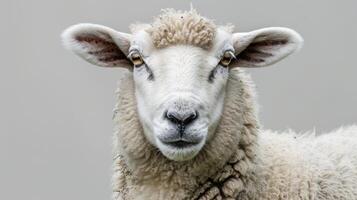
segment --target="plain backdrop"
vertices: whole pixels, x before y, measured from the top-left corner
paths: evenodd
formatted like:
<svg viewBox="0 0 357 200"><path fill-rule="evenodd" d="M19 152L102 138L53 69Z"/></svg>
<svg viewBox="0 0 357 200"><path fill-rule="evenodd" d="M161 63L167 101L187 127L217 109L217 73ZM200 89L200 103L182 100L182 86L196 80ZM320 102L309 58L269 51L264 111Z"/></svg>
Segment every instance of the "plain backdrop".
<svg viewBox="0 0 357 200"><path fill-rule="evenodd" d="M161 8L189 9L190 2L185 0L166 1L168 0L125 1L121 0L56 0L1 0L0 9L0 92L0 200L87 200L110 199L111 193L110 185L112 156L111 152L112 122L112 109L114 105L114 91L121 71L117 69L106 69L95 67L85 62L61 47L60 34L65 28L73 24L84 22L103 24L124 32L128 32L128 25L133 22L148 22L159 13ZM218 24L234 23L237 31L248 31L269 26L284 26L292 28L301 33L306 43L300 52L271 67L249 70L256 84L259 96L261 121L265 128L279 130L293 129L299 132L315 129L319 133L331 130L339 126L357 123L357 79L356 53L357 39L357 1L352 0L338 1L333 0L297 1L275 0L269 1L215 0L193 0L194 5L202 15L215 19Z"/></svg>

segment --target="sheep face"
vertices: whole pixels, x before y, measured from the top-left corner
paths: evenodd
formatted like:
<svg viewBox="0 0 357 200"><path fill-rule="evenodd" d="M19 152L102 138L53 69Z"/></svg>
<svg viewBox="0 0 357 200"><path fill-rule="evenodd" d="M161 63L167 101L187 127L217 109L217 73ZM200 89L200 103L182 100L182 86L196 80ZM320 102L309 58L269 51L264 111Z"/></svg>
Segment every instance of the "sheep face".
<svg viewBox="0 0 357 200"><path fill-rule="evenodd" d="M224 89L228 78L229 70L227 66L230 61L234 56L234 51L230 37L230 35L223 31L219 31L215 40L213 48L206 50L195 46L179 44L157 49L151 45L150 38L145 31L133 38L132 44L129 50L129 58L134 63L133 74L135 85L139 116L147 139L154 145L159 148L164 155L169 158L178 161L191 159L199 152L209 138L211 138L218 123L222 111L224 99Z"/></svg>
<svg viewBox="0 0 357 200"><path fill-rule="evenodd" d="M150 25L145 26L132 34L121 33L103 26L90 24L80 24L68 28L63 34L63 40L65 45L84 59L94 64L105 67L124 67L132 71L135 84L135 92L139 117L147 140L161 151L163 155L172 160L179 161L189 160L199 153L207 142L214 137L215 129L219 122L224 105L225 90L230 71L233 67L259 67L271 64L287 56L299 47L302 42L301 37L294 31L284 28L267 28L245 33L232 33L226 28L218 28L211 26L207 33L201 34L195 33L196 29L189 34L204 35L208 41L200 41L189 35L180 34L185 38L172 37L177 39L176 43L164 43L156 38L160 33L160 28L156 30L156 35L147 29ZM163 28L165 34L168 29Z"/></svg>

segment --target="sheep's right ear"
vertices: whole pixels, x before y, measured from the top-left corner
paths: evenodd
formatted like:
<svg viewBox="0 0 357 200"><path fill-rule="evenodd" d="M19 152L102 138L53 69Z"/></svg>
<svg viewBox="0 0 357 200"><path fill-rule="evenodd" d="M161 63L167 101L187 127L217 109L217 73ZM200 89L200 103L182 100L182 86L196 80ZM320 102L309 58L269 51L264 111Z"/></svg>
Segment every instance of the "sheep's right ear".
<svg viewBox="0 0 357 200"><path fill-rule="evenodd" d="M87 61L95 65L106 67L120 67L131 68L132 65L130 61L127 57L131 39L131 35L129 34L119 32L107 27L99 25L91 24L78 24L70 27L65 30L62 35L62 39L65 47L72 51Z"/></svg>

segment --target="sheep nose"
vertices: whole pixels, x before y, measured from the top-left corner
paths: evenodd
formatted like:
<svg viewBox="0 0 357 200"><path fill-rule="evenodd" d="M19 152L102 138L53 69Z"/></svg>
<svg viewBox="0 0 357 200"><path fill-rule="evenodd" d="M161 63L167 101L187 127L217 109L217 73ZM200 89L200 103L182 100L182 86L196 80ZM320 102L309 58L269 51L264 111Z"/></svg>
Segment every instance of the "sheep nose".
<svg viewBox="0 0 357 200"><path fill-rule="evenodd" d="M180 131L184 131L185 127L197 119L198 115L198 112L193 110L191 111L180 112L174 111L167 111L165 115L165 118L173 123L177 125L180 130Z"/></svg>

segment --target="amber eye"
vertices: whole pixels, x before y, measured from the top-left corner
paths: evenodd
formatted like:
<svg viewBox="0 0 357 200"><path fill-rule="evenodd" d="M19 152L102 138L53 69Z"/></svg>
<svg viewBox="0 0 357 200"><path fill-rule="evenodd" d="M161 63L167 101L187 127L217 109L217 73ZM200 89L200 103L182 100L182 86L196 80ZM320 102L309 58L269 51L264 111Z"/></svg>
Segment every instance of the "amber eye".
<svg viewBox="0 0 357 200"><path fill-rule="evenodd" d="M134 65L135 66L137 67L142 65L144 62L141 56L138 52L133 52L130 56L130 58L132 62Z"/></svg>
<svg viewBox="0 0 357 200"><path fill-rule="evenodd" d="M228 66L231 62L234 57L234 55L232 51L226 51L223 55L220 61L220 65L222 65L224 67L228 67Z"/></svg>

